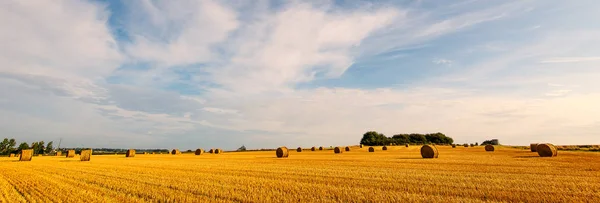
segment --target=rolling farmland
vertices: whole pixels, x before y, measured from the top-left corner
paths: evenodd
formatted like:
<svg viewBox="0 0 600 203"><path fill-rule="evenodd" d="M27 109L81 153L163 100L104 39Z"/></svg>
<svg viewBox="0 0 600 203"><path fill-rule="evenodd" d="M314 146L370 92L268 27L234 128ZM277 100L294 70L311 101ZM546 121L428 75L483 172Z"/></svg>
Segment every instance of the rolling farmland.
<svg viewBox="0 0 600 203"><path fill-rule="evenodd" d="M386 152L377 147L375 153L368 153L368 147L360 148L356 147L339 154L334 154L333 150L311 151L307 145L302 152L289 150L289 158L276 158L275 151L249 152L225 152L221 154L204 154L197 156L193 154L170 155L164 154L149 155L138 154L132 158L127 158L123 155L93 155L90 161L83 162L77 157L36 156L29 162L19 162L17 157L0 157L0 202L232 202L412 202L416 201L441 202L600 202L600 153L588 152L561 152L557 157L543 158L528 150L498 147L492 152L486 152L482 146L472 148L439 146L439 159L422 159L420 153L420 146L390 146ZM298 146L287 146L293 150Z"/></svg>

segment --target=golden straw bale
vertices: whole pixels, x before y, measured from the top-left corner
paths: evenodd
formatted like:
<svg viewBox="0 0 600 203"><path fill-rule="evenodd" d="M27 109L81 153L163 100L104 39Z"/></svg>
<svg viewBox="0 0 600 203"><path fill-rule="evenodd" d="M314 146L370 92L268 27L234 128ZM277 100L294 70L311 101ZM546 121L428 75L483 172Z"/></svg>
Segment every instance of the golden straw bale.
<svg viewBox="0 0 600 203"><path fill-rule="evenodd" d="M80 157L80 161L90 161L92 154L92 149L87 149L89 150L82 150L81 153Z"/></svg>
<svg viewBox="0 0 600 203"><path fill-rule="evenodd" d="M556 147L552 144L548 143L543 143L545 144L538 144L536 150L540 157L552 157L557 156L557 151Z"/></svg>
<svg viewBox="0 0 600 203"><path fill-rule="evenodd" d="M345 149L345 151L350 151L350 147L348 146L346 146Z"/></svg>
<svg viewBox="0 0 600 203"><path fill-rule="evenodd" d="M422 158L438 158L439 154L439 153L436 147L432 145L423 145L421 148L421 152Z"/></svg>
<svg viewBox="0 0 600 203"><path fill-rule="evenodd" d="M222 149L215 149L214 153L216 154L220 154L224 152L223 151Z"/></svg>
<svg viewBox="0 0 600 203"><path fill-rule="evenodd" d="M277 148L276 152L276 156L279 158L287 158L289 156L289 152L287 147L280 147L278 148Z"/></svg>
<svg viewBox="0 0 600 203"><path fill-rule="evenodd" d="M319 148L319 150L323 150L324 149L321 145Z"/></svg>
<svg viewBox="0 0 600 203"><path fill-rule="evenodd" d="M537 147L538 143L532 143L531 142L530 147L531 152L537 152Z"/></svg>
<svg viewBox="0 0 600 203"><path fill-rule="evenodd" d="M202 155L204 152L204 150L199 148L195 151L195 155Z"/></svg>
<svg viewBox="0 0 600 203"><path fill-rule="evenodd" d="M31 161L33 156L33 149L23 149L21 152L20 156L19 161Z"/></svg>
<svg viewBox="0 0 600 203"><path fill-rule="evenodd" d="M66 154L66 157L69 158L73 158L75 155L75 150L68 150Z"/></svg>
<svg viewBox="0 0 600 203"><path fill-rule="evenodd" d="M485 147L485 151L489 152L493 152L495 149L496 148L492 145L486 145Z"/></svg>
<svg viewBox="0 0 600 203"><path fill-rule="evenodd" d="M182 153L177 149L173 149L171 152L172 155L179 155Z"/></svg>
<svg viewBox="0 0 600 203"><path fill-rule="evenodd" d="M382 150L386 151L384 150L387 150L387 146L383 146L382 149Z"/></svg>
<svg viewBox="0 0 600 203"><path fill-rule="evenodd" d="M9 158L12 158L16 156L14 155L16 154L12 153L10 155L9 153Z"/></svg>
<svg viewBox="0 0 600 203"><path fill-rule="evenodd" d="M313 146L311 149L311 151L316 151L316 147Z"/></svg>
<svg viewBox="0 0 600 203"><path fill-rule="evenodd" d="M127 149L126 156L127 157L135 157L136 151L133 149L129 149L128 151Z"/></svg>
<svg viewBox="0 0 600 203"><path fill-rule="evenodd" d="M375 149L373 147L369 147L368 151L371 152L375 152Z"/></svg>
<svg viewBox="0 0 600 203"><path fill-rule="evenodd" d="M334 149L334 153L338 154L339 153L343 153L343 151L341 147L335 147Z"/></svg>
<svg viewBox="0 0 600 203"><path fill-rule="evenodd" d="M297 150L297 152L302 152L302 148L300 147L298 147Z"/></svg>

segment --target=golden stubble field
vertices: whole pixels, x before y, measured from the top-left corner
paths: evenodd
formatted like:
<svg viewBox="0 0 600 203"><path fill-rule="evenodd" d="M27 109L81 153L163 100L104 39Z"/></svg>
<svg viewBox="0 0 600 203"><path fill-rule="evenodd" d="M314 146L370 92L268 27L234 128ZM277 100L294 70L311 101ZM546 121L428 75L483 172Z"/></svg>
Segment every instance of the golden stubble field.
<svg viewBox="0 0 600 203"><path fill-rule="evenodd" d="M465 148L438 147L440 154L439 159L421 159L418 146L395 146L384 152L379 149L374 153L367 152L367 148L356 148L342 154L334 154L332 150L298 152L290 149L290 157L285 159L275 158L275 152L235 152L216 155L206 153L197 157L193 154L173 155L137 155L133 158L127 158L123 155L94 155L89 162L80 162L78 157L73 158L42 156L36 157L30 162L17 162L18 158L0 157L0 202L7 202L600 202L600 153L584 152L560 152L558 157L542 158L529 151L510 148L497 147L495 152L485 152L483 147Z"/></svg>

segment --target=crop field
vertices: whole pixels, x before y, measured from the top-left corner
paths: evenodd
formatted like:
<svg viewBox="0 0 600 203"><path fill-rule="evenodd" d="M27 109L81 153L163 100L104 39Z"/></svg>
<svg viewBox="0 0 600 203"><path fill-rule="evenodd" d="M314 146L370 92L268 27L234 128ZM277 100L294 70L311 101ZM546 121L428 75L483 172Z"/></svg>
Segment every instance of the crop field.
<svg viewBox="0 0 600 203"><path fill-rule="evenodd" d="M420 146L391 146L386 152L377 147L377 152L369 153L366 148L355 147L349 152L334 154L332 150L297 152L290 147L289 158L276 158L274 151L250 152L226 152L222 154L143 155L139 154L132 158L127 158L123 155L93 155L90 162L80 162L78 156L72 158L45 156L36 156L29 162L19 162L17 158L0 157L0 202L600 202L600 153L590 152L560 152L558 157L543 158L527 150L499 147L493 152L487 152L481 147L459 147L439 146L439 159L421 159Z"/></svg>

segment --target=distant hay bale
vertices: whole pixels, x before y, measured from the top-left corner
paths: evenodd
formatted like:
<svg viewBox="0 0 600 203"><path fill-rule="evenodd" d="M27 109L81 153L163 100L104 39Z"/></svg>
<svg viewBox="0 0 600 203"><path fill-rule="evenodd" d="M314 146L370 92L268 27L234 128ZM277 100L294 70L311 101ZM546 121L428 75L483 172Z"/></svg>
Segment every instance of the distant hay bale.
<svg viewBox="0 0 600 203"><path fill-rule="evenodd" d="M345 149L345 151L350 151L350 147L348 146L346 146Z"/></svg>
<svg viewBox="0 0 600 203"><path fill-rule="evenodd" d="M56 156L62 156L62 152L61 151L57 151L56 154Z"/></svg>
<svg viewBox="0 0 600 203"><path fill-rule="evenodd" d="M33 149L23 149L21 152L20 156L19 161L31 161L32 159L33 153Z"/></svg>
<svg viewBox="0 0 600 203"><path fill-rule="evenodd" d="M15 157L16 155L13 153L12 153L8 156L11 158Z"/></svg>
<svg viewBox="0 0 600 203"><path fill-rule="evenodd" d="M373 147L369 147L368 151L371 152L375 152L375 149Z"/></svg>
<svg viewBox="0 0 600 203"><path fill-rule="evenodd" d="M209 151L209 153L212 153L210 154L214 153L214 149L211 148Z"/></svg>
<svg viewBox="0 0 600 203"><path fill-rule="evenodd" d="M297 152L302 152L302 148L300 147L298 147L297 150Z"/></svg>
<svg viewBox="0 0 600 203"><path fill-rule="evenodd" d="M405 147L409 147L409 144L406 144Z"/></svg>
<svg viewBox="0 0 600 203"><path fill-rule="evenodd" d="M384 149L384 151L388 149L387 146L383 146L382 149L383 151Z"/></svg>
<svg viewBox="0 0 600 203"><path fill-rule="evenodd" d="M452 144L452 148L456 148L456 145L454 144Z"/></svg>
<svg viewBox="0 0 600 203"><path fill-rule="evenodd" d="M80 161L90 161L92 154L92 149L87 149L89 150L82 150L81 153L80 157Z"/></svg>
<svg viewBox="0 0 600 203"><path fill-rule="evenodd" d="M538 144L536 148L537 152L538 153L540 157L552 157L557 156L557 151L556 147L552 144L546 143L542 144Z"/></svg>
<svg viewBox="0 0 600 203"><path fill-rule="evenodd" d="M75 150L68 150L66 154L66 158L73 158L75 155Z"/></svg>
<svg viewBox="0 0 600 203"><path fill-rule="evenodd" d="M360 144L360 148L363 148L363 144Z"/></svg>
<svg viewBox="0 0 600 203"><path fill-rule="evenodd" d="M470 144L470 147L474 147L474 144Z"/></svg>
<svg viewBox="0 0 600 203"><path fill-rule="evenodd" d="M219 154L223 153L223 150L221 149L215 149L214 152L215 154Z"/></svg>
<svg viewBox="0 0 600 203"><path fill-rule="evenodd" d="M173 149L171 152L172 155L179 155L182 153L177 149Z"/></svg>
<svg viewBox="0 0 600 203"><path fill-rule="evenodd" d="M469 147L469 145L467 144L463 144L464 147Z"/></svg>
<svg viewBox="0 0 600 203"><path fill-rule="evenodd" d="M316 147L313 146L311 149L311 151L316 151Z"/></svg>
<svg viewBox="0 0 600 203"><path fill-rule="evenodd" d="M195 151L195 155L202 155L204 152L204 150L199 148Z"/></svg>
<svg viewBox="0 0 600 203"><path fill-rule="evenodd" d="M154 152L150 153L153 155L156 153Z"/></svg>
<svg viewBox="0 0 600 203"><path fill-rule="evenodd" d="M135 157L136 151L134 149L130 149L126 151L126 157Z"/></svg>
<svg viewBox="0 0 600 203"><path fill-rule="evenodd" d="M334 149L334 153L339 154L339 153L343 153L343 151L341 147L335 147Z"/></svg>
<svg viewBox="0 0 600 203"><path fill-rule="evenodd" d="M421 152L422 158L438 158L439 154L439 153L436 147L432 145L425 145L421 147Z"/></svg>
<svg viewBox="0 0 600 203"><path fill-rule="evenodd" d="M287 158L289 155L289 151L287 147L280 147L278 148L277 148L276 152L276 156L279 158Z"/></svg>
<svg viewBox="0 0 600 203"><path fill-rule="evenodd" d="M485 151L489 152L493 152L495 149L496 148L492 145L489 145L489 144L485 146Z"/></svg>
<svg viewBox="0 0 600 203"><path fill-rule="evenodd" d="M146 155L150 154L147 152L142 153L145 155Z"/></svg>
<svg viewBox="0 0 600 203"><path fill-rule="evenodd" d="M319 148L319 150L323 150L324 149L321 145Z"/></svg>
<svg viewBox="0 0 600 203"><path fill-rule="evenodd" d="M532 143L531 142L530 147L531 152L537 152L537 149L538 143Z"/></svg>

